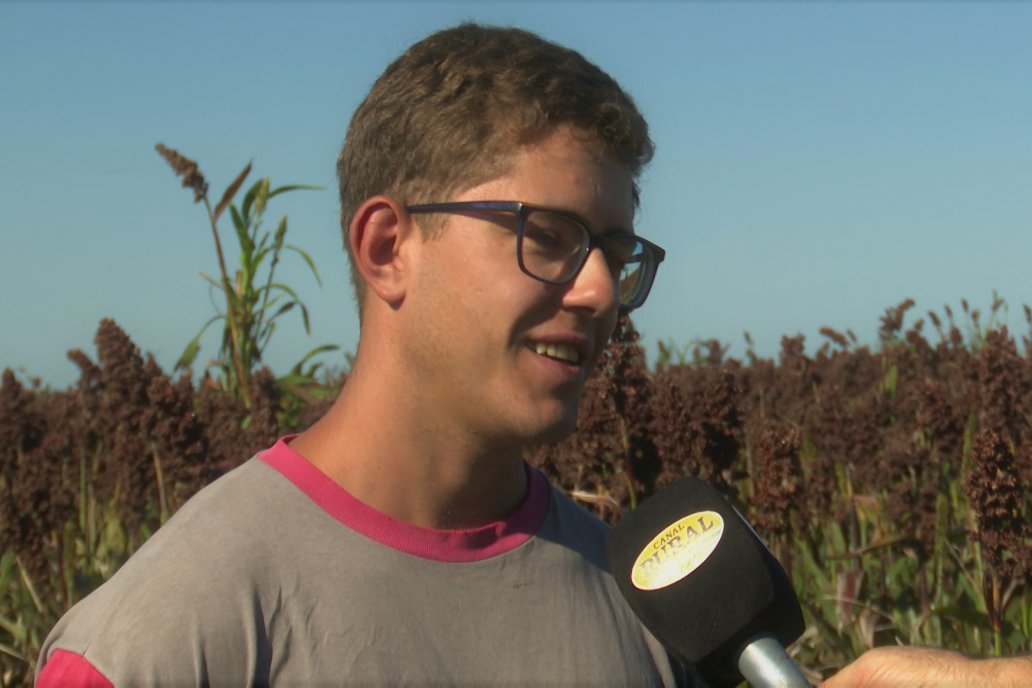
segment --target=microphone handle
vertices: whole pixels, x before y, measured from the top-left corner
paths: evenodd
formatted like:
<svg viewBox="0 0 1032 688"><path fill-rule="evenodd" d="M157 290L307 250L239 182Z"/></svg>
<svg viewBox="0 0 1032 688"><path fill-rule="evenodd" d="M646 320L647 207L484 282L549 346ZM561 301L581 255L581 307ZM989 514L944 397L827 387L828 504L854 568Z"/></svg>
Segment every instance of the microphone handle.
<svg viewBox="0 0 1032 688"><path fill-rule="evenodd" d="M747 641L738 658L738 668L749 684L755 688L811 688L810 684L794 661L789 656L786 650L772 634L762 633Z"/></svg>

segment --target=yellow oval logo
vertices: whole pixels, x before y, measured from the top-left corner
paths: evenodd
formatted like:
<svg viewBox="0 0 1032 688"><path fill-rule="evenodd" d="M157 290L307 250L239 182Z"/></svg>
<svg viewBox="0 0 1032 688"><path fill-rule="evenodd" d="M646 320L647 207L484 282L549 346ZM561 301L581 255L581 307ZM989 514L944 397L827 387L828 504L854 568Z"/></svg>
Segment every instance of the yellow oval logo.
<svg viewBox="0 0 1032 688"><path fill-rule="evenodd" d="M711 511L702 511L684 517L663 530L642 550L632 568L631 579L634 586L642 590L656 590L670 585L684 578L701 566L717 547L724 529L724 522L719 513Z"/></svg>

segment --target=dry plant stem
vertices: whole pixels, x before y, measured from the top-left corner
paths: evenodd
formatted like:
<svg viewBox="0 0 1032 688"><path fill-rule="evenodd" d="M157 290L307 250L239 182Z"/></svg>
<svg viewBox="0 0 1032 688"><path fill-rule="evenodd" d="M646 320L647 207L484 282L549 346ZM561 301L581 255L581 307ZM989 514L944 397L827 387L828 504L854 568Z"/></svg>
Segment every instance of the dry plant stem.
<svg viewBox="0 0 1032 688"><path fill-rule="evenodd" d="M635 482L632 451L626 421L623 417L620 417L619 423L620 435L620 445L622 449L623 456L624 476L627 484L630 507L632 509L636 508L638 502Z"/></svg>
<svg viewBox="0 0 1032 688"><path fill-rule="evenodd" d="M998 657L1003 655L1003 646L1002 593L999 577L994 572L991 582L991 605L989 611L990 624L993 634L994 655Z"/></svg>
<svg viewBox="0 0 1032 688"><path fill-rule="evenodd" d="M273 252L271 264L267 276L261 304L257 311L258 315L257 321L255 327L255 332L261 333L266 312L267 313L274 273L279 261L279 250ZM277 246L281 246L286 227L284 218L275 236L274 241ZM260 341L256 345L260 350L264 347Z"/></svg>
<svg viewBox="0 0 1032 688"><path fill-rule="evenodd" d="M239 386L239 391L246 406L250 408L252 404L250 394L249 373L241 357L240 346L241 334L239 330L235 304L237 300L229 279L217 226L217 217L211 207L208 199L205 194L203 201L208 214L218 260L222 284L226 299L227 306L226 321L230 331L232 364L236 373Z"/></svg>
<svg viewBox="0 0 1032 688"><path fill-rule="evenodd" d="M33 604L37 612L41 614L45 612L43 605L27 571L20 558L16 556L15 559L22 581L28 591Z"/></svg>
<svg viewBox="0 0 1032 688"><path fill-rule="evenodd" d="M151 447L153 455L153 463L158 491L158 498L161 522L164 523L170 515L169 505L167 499L165 485L165 481L158 452L152 442Z"/></svg>
<svg viewBox="0 0 1032 688"><path fill-rule="evenodd" d="M20 662L24 662L28 663L29 659L16 651L16 650L1 643L0 644L0 653L5 654ZM0 680L5 677L0 676Z"/></svg>

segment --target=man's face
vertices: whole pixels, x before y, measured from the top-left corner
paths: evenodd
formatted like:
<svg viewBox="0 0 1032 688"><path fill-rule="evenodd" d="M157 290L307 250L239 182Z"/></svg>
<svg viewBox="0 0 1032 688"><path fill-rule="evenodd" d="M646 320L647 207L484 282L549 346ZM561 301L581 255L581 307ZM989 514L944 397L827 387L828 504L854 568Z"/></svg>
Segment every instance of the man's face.
<svg viewBox="0 0 1032 688"><path fill-rule="evenodd" d="M566 285L550 285L533 279L521 271L517 262L516 220L512 215L487 213L466 214L452 213L440 218L444 230L421 243L415 280L402 308L408 308L407 354L437 428L505 446L555 440L573 430L583 384L611 335L618 314L615 281L600 250L593 250L577 276ZM633 180L627 168L600 155L594 145L562 128L540 142L518 150L507 174L440 201L513 200L576 213L594 233L633 229Z"/></svg>

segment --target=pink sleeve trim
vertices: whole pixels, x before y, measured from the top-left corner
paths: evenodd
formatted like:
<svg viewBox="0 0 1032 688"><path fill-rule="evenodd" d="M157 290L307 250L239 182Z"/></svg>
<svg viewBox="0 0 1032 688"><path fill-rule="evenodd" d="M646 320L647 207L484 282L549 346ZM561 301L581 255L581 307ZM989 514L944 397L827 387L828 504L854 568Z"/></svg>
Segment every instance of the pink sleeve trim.
<svg viewBox="0 0 1032 688"><path fill-rule="evenodd" d="M369 538L393 549L426 559L458 563L484 560L511 551L531 539L544 523L550 504L551 488L543 474L526 464L528 491L521 505L505 519L472 530L436 530L423 528L394 519L372 508L349 494L302 456L288 446L293 435L279 439L274 446L260 454L259 459L276 470L293 483L328 514L341 523Z"/></svg>
<svg viewBox="0 0 1032 688"><path fill-rule="evenodd" d="M39 673L35 683L35 688L113 688L113 683L109 680L87 660L79 654L67 650L57 649L51 653L49 658Z"/></svg>

